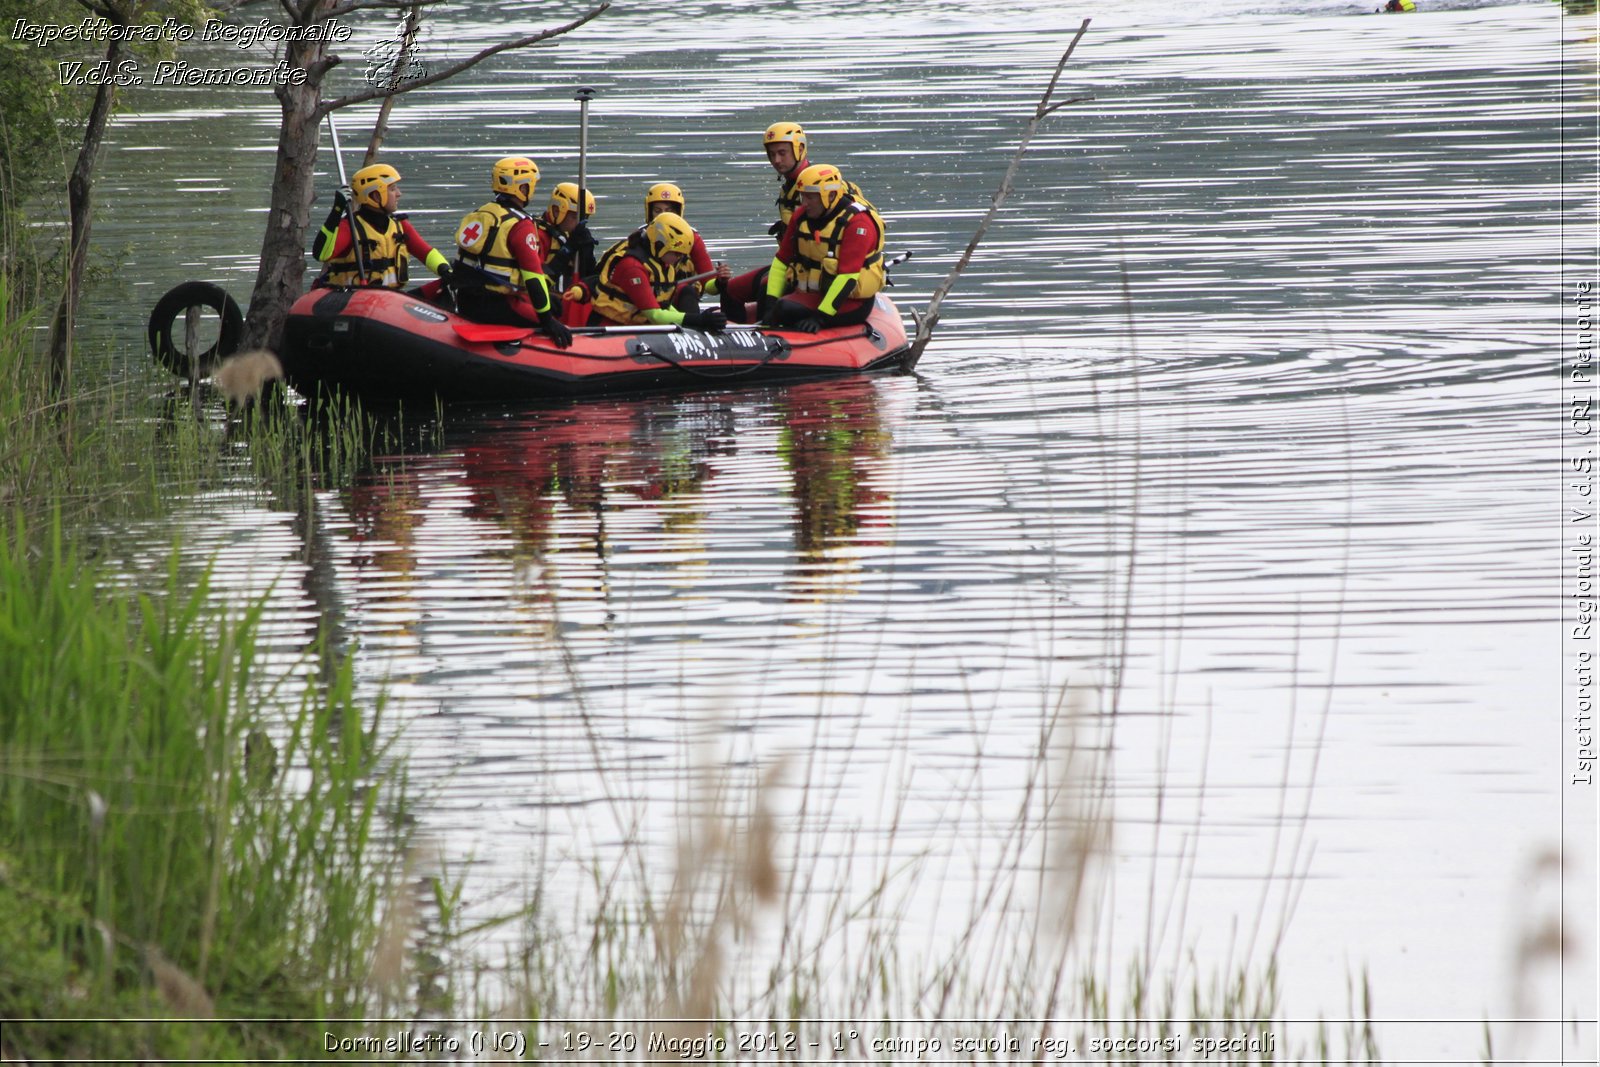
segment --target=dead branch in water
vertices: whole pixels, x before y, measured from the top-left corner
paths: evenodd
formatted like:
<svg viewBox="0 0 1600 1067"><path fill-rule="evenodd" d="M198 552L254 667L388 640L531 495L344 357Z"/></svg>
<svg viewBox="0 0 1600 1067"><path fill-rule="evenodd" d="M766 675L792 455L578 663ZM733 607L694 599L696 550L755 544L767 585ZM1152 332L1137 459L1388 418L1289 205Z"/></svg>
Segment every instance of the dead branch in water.
<svg viewBox="0 0 1600 1067"><path fill-rule="evenodd" d="M909 369L913 368L930 340L939 318L940 305L970 261L996 215L1012 190L1016 173L1041 120L1065 105L1093 99L1093 96L1080 96L1052 103L1051 99L1064 69L1079 41L1088 29L1091 20L1085 18L1058 63L1048 85L1022 135L1019 144L989 209L980 223L957 264L933 293L925 310L912 312L917 328L905 365Z"/></svg>

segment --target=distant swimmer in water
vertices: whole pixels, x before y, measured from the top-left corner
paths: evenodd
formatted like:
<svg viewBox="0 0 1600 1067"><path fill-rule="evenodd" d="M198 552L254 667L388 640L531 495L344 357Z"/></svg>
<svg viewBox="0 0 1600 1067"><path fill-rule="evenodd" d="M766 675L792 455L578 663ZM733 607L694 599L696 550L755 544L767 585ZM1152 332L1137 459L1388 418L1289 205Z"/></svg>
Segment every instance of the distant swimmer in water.
<svg viewBox="0 0 1600 1067"><path fill-rule="evenodd" d="M1408 12L1412 12L1416 10L1416 5L1414 0L1388 0L1383 8L1378 9L1379 13Z"/></svg>

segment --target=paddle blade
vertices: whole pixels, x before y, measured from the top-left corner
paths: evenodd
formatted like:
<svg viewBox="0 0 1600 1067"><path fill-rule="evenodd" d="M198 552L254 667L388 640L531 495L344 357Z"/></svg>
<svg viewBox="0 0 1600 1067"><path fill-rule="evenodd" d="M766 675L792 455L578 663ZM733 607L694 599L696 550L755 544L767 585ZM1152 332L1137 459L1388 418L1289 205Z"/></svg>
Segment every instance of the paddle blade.
<svg viewBox="0 0 1600 1067"><path fill-rule="evenodd" d="M534 332L533 328L508 325L483 324L456 320L451 323L458 336L470 343L491 343L527 340Z"/></svg>

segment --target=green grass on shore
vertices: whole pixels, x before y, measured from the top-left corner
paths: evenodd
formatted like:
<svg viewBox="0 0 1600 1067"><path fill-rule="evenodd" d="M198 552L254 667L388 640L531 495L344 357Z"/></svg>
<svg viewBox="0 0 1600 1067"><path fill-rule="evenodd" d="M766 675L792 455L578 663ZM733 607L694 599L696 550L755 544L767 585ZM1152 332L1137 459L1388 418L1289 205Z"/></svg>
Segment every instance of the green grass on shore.
<svg viewBox="0 0 1600 1067"><path fill-rule="evenodd" d="M267 1059L308 1053L323 1040L321 1023L200 1025L173 1020L214 1018L336 1020L362 1014L382 992L372 970L383 954L384 914L403 901L402 789L373 708L357 706L350 667L264 672L257 660L263 603L223 608L175 547L164 573L131 573L111 562L130 522L156 521L177 501L237 469L232 425L180 398L163 400L157 379L136 375L60 397L51 394L42 363L37 313L13 305L0 271L0 1020L0 1058L129 1062L177 1058ZM327 438L280 428L266 432L289 485L327 458L314 452Z"/></svg>

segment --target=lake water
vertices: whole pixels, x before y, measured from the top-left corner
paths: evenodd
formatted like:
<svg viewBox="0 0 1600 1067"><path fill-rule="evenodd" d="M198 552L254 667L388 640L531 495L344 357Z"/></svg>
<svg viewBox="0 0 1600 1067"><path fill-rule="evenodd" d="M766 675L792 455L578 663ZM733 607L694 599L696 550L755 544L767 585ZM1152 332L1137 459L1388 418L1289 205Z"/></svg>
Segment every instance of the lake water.
<svg viewBox="0 0 1600 1067"><path fill-rule="evenodd" d="M436 243L483 197L492 160L526 151L543 167L542 193L577 174L577 85L594 86L588 159L602 239L636 226L648 184L675 180L714 253L746 268L765 261L773 185L758 133L780 117L806 125L815 159L838 164L886 213L901 306L924 304L983 214L1051 69L1083 17L1093 17L1060 91L1094 97L1050 116L915 376L521 409L448 411L431 445L381 459L354 483L320 492L314 522L232 497L193 501L191 543L238 589L270 593L283 650L297 648L330 602L368 691L390 693L425 803L420 820L467 878L473 912L490 913L536 868L558 906L576 911L596 866L626 884L671 869L675 833L707 779L746 784L784 764L775 804L798 904L838 888L869 924L891 927L913 962L958 958L980 985L1048 908L1046 834L1025 828L1049 792L1043 735L1068 708L1084 750L1105 749L1099 774L1071 784L1106 801L1115 820L1098 912L1080 920L1080 953L1113 985L1135 959L1184 984L1276 951L1285 1020L1357 1018L1363 976L1388 1062L1480 1062L1490 1023L1497 1057L1544 1063L1595 1059L1595 788L1570 784L1580 751L1569 599L1573 435L1563 383L1582 289L1595 266L1596 19L1549 4L1429 3L1399 18L1331 0L1270 5L1133 1L1100 10L1046 2L859 5L803 0L618 9L558 47L507 56L396 107L385 158L402 170L411 219ZM95 303L137 359L145 312L172 283L202 276L249 295L277 113L269 95L146 89L133 94L109 137L96 238L134 280ZM565 14L509 15L483 3L452 5L424 34L423 60L439 61ZM1566 963L1525 947L1562 921ZM340 114L351 158L373 113ZM910 997L872 1010L915 1018L934 1010ZM1019 888L1002 904L983 898L1008 870Z"/></svg>

